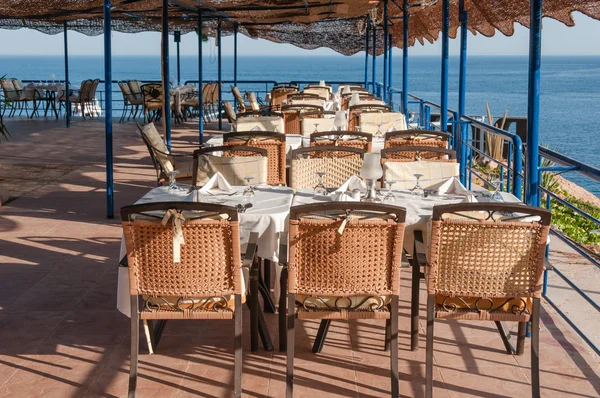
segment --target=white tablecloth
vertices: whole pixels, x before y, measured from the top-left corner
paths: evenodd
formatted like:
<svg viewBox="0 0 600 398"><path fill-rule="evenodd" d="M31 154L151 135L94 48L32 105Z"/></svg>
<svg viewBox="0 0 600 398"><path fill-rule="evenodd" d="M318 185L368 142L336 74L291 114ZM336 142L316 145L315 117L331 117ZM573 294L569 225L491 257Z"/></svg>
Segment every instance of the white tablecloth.
<svg viewBox="0 0 600 398"><path fill-rule="evenodd" d="M239 213L242 252L244 252L251 232L258 232L258 257L276 262L278 261L279 238L281 233L287 231L289 212L293 197L293 189L285 187L261 187L255 187L256 194L253 201L253 207L248 209L245 213ZM215 195L187 194L187 190L176 193L168 193L168 187L158 187L153 189L141 198L136 204L164 201L192 201L194 196L199 202L216 203L235 207L238 203L244 203L242 193L245 187L234 187L239 194L233 196ZM128 268L121 266L119 270L117 291L117 307L119 311L130 317L129 282ZM120 260L126 257L126 247L122 238L120 252Z"/></svg>

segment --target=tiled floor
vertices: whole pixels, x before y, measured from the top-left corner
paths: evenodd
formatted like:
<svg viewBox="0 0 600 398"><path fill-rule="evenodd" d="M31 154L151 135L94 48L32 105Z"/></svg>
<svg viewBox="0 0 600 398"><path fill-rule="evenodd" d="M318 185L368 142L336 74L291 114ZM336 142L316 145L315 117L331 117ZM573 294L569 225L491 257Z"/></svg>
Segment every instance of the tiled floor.
<svg viewBox="0 0 600 398"><path fill-rule="evenodd" d="M104 139L102 122L76 120L70 130L63 129L61 121L8 121L14 140L0 145L0 162L25 165L60 164L73 166L74 170L58 180L39 187L0 209L0 397L126 397L129 365L129 321L115 309L118 252L121 231L118 221L105 219L104 172ZM309 351L318 326L317 322L297 322L295 397L336 396L389 396L389 355L382 350L384 337L383 322L333 322L323 353L316 355ZM219 397L231 395L233 362L233 333L231 321L177 322L168 324L156 355L149 356L144 346L141 352L138 397L192 396ZM435 334L435 396L529 397L530 385L529 354L519 357L507 355L492 323L437 322ZM600 395L600 362L560 318L549 310L542 310L541 357L543 396L596 397ZM116 208L133 202L154 185L154 170L132 124L115 125L114 142L115 154ZM284 396L285 356L278 352L249 352L249 341L245 338L243 389L245 396ZM400 319L400 390L402 396L422 396L424 389L424 333L417 352L409 351L409 282L405 274ZM188 128L177 130L176 142L194 140L197 135L191 123ZM277 343L277 316L266 314L273 340Z"/></svg>

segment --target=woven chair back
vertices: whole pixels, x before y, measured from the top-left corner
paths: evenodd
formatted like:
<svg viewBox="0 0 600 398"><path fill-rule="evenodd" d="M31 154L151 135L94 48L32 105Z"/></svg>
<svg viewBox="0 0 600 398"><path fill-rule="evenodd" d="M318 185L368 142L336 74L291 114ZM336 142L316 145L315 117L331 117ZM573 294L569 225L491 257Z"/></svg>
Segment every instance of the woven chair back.
<svg viewBox="0 0 600 398"><path fill-rule="evenodd" d="M429 294L437 294L452 297L481 297L485 300L493 298L506 298L541 297L545 252L550 222L550 213L542 209L515 204L495 203L466 203L434 207L430 242L429 261L429 272L427 278L427 289Z"/></svg>
<svg viewBox="0 0 600 398"><path fill-rule="evenodd" d="M281 108L283 101L287 100L289 94L298 93L298 87L274 87L271 92L271 109L276 110L282 109Z"/></svg>
<svg viewBox="0 0 600 398"><path fill-rule="evenodd" d="M91 102L95 99L97 88L99 84L100 80L98 79L94 79L96 80L90 80L90 82L87 90L83 99L84 102Z"/></svg>
<svg viewBox="0 0 600 398"><path fill-rule="evenodd" d="M14 79L0 79L0 84L2 87L5 98L6 98L11 101L17 101L20 99L20 95L18 90L15 86L14 83Z"/></svg>
<svg viewBox="0 0 600 398"><path fill-rule="evenodd" d="M421 145L423 142L418 141L416 146L400 146L381 149L381 163L392 162L411 162L420 160L434 162L445 162L456 163L456 152L436 145Z"/></svg>
<svg viewBox="0 0 600 398"><path fill-rule="evenodd" d="M195 151L193 155L192 184L197 187L202 186L213 176L219 171L231 185L246 185L245 177L253 177L252 184L263 184L267 182L268 170L268 152L266 149L247 146L233 146L221 146L202 148ZM246 154L248 156L229 156L233 151ZM217 156L220 152L224 156Z"/></svg>
<svg viewBox="0 0 600 398"><path fill-rule="evenodd" d="M296 189L313 188L319 182L319 178L316 173L322 171L326 173L323 178L323 182L326 187L335 188L339 187L353 175L359 175L363 162L364 151L358 148L335 146L321 146L317 147L301 148L292 152L291 169L291 176L290 187Z"/></svg>
<svg viewBox="0 0 600 398"><path fill-rule="evenodd" d="M134 99L132 95L130 87L127 82L119 82L118 84L122 94L125 101L130 103L135 100Z"/></svg>
<svg viewBox="0 0 600 398"><path fill-rule="evenodd" d="M438 131L424 130L407 130L405 131L399 131L389 132L385 134L384 144L384 148L389 148L407 146L415 146L444 148L444 149L448 148L449 139L450 137L448 133ZM422 153L421 156L427 158L439 158L439 156L434 153ZM395 155L391 154L392 159Z"/></svg>
<svg viewBox="0 0 600 398"><path fill-rule="evenodd" d="M282 112L284 120L285 132L287 134L301 134L302 130L300 124L301 114L305 112L316 112L323 111L323 107L318 105L309 104L305 105L288 105L282 107Z"/></svg>
<svg viewBox="0 0 600 398"><path fill-rule="evenodd" d="M227 101L223 101L223 107L227 118L230 124L231 122L232 124L236 122L236 116L235 112L231 103Z"/></svg>
<svg viewBox="0 0 600 398"><path fill-rule="evenodd" d="M289 228L290 240L288 274L288 289L289 293L323 296L332 295L346 297L357 295L398 295L400 291L400 272L406 210L400 207L362 203L340 202L307 205L292 207Z"/></svg>
<svg viewBox="0 0 600 398"><path fill-rule="evenodd" d="M157 171L158 178L165 177L172 171L175 169L167 147L164 142L160 134L153 123L149 123L143 126L136 125L142 138L148 149L154 165Z"/></svg>
<svg viewBox="0 0 600 398"><path fill-rule="evenodd" d="M355 130L360 124L360 114L364 112L377 112L382 113L387 112L391 112L391 107L387 105L377 104L360 104L347 107L349 112L348 125L348 130Z"/></svg>
<svg viewBox="0 0 600 398"><path fill-rule="evenodd" d="M131 93L133 97L137 100L143 100L143 94L141 88L141 82L137 80L128 80L127 83L129 87Z"/></svg>
<svg viewBox="0 0 600 398"><path fill-rule="evenodd" d="M162 108L163 104L163 88L162 84L158 83L149 83L141 86L142 91L144 99L144 107L148 109L155 109Z"/></svg>
<svg viewBox="0 0 600 398"><path fill-rule="evenodd" d="M304 87L303 93L306 94L314 94L318 95L321 99L325 100L329 100L330 98L331 93L331 89L330 87L310 86L305 88Z"/></svg>
<svg viewBox="0 0 600 398"><path fill-rule="evenodd" d="M353 131L332 131L330 132L318 132L310 135L310 146L335 146L359 148L366 152L371 152L372 146L372 138L373 140L372 134ZM348 156L344 153L333 152L330 156L334 157L343 156ZM312 156L316 157L323 156L322 153L317 152Z"/></svg>
<svg viewBox="0 0 600 398"><path fill-rule="evenodd" d="M270 185L286 185L286 145L285 134L273 132L247 131L237 131L239 132L225 134L223 138L224 146L235 146L244 145L252 147L267 149L268 154L268 162L267 183ZM232 150L227 153L232 156L257 156L257 154L238 150Z"/></svg>
<svg viewBox="0 0 600 398"><path fill-rule="evenodd" d="M213 104L217 105L219 100L219 84L217 83L213 83L212 86L211 96L210 99L210 103Z"/></svg>
<svg viewBox="0 0 600 398"><path fill-rule="evenodd" d="M218 297L243 293L239 229L239 223L236 210L230 207L211 204L184 202L168 202L128 206L121 209L122 223L127 252L130 280L130 294L135 295L145 295L153 297L166 296L175 296L183 299L201 297ZM174 255L174 240L176 225L172 216L164 221L163 216L168 210L186 218L181 227L184 242L180 244L180 257L178 262Z"/></svg>

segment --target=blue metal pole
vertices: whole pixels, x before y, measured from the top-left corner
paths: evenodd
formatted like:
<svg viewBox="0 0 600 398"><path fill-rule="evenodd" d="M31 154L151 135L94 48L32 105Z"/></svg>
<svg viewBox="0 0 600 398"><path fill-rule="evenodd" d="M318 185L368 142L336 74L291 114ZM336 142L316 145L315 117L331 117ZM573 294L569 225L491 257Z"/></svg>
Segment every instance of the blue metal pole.
<svg viewBox="0 0 600 398"><path fill-rule="evenodd" d="M177 84L181 86L181 75L180 54L180 49L181 33L180 31L176 31L175 33L174 31L174 38L176 45L177 65Z"/></svg>
<svg viewBox="0 0 600 398"><path fill-rule="evenodd" d="M468 13L464 8L464 0L461 0L459 6L459 16L461 24L460 51L459 87L459 93L458 116L459 120L465 115L466 99L466 90L467 46ZM467 124L463 124L455 127L460 128L460 135L457 135L458 141L458 149L460 168L460 176L462 184L464 185L466 181L466 148L465 144L467 139L467 132L469 127Z"/></svg>
<svg viewBox="0 0 600 398"><path fill-rule="evenodd" d="M233 78L234 82L234 86L237 86L237 46L238 28L238 24L234 23L233 29L234 27L234 61L233 66L234 70L234 74ZM234 97L234 109L237 109L237 101Z"/></svg>
<svg viewBox="0 0 600 398"><path fill-rule="evenodd" d="M441 92L440 127L441 131L446 132L447 130L448 92L448 65L449 43L449 0L442 0L442 53L441 76Z"/></svg>
<svg viewBox="0 0 600 398"><path fill-rule="evenodd" d="M199 143L203 144L204 123L203 100L203 56L202 45L203 41L202 24L202 13L198 11L198 73L198 77L199 85L198 83L199 95L198 93L199 101Z"/></svg>
<svg viewBox="0 0 600 398"><path fill-rule="evenodd" d="M402 111L408 122L408 43L409 25L408 0L404 0L403 5L403 59L402 82ZM420 113L423 115L423 112Z"/></svg>
<svg viewBox="0 0 600 398"><path fill-rule="evenodd" d="M171 130L170 91L170 79L169 56L169 26L168 22L169 14L169 0L163 0L162 15L162 45L163 61L162 65L163 83L163 103L164 115L165 131L167 148L171 151Z"/></svg>
<svg viewBox="0 0 600 398"><path fill-rule="evenodd" d="M104 53L105 85L105 96L106 100L105 111L105 139L106 161L106 191L107 197L106 206L107 204L106 214L107 218L114 218L114 190L113 167L113 153L112 136L113 132L112 117L112 82L111 41L111 0L104 0L104 6L103 10L104 20Z"/></svg>
<svg viewBox="0 0 600 398"><path fill-rule="evenodd" d="M365 35L365 88L369 89L368 88L369 83L368 76L368 71L369 49L369 45L370 25L370 21L371 20L367 19L367 23Z"/></svg>
<svg viewBox="0 0 600 398"><path fill-rule="evenodd" d="M222 128L222 21L220 17L218 20L218 129L221 130Z"/></svg>
<svg viewBox="0 0 600 398"><path fill-rule="evenodd" d="M67 22L65 21L63 22L64 30L64 53L65 75L65 89L64 93L65 97L66 119L66 127L69 128L71 123L71 119L70 110L71 106L70 101L70 95L69 72L69 66L68 43Z"/></svg>
<svg viewBox="0 0 600 398"><path fill-rule="evenodd" d="M390 90L392 87L392 51L393 47L392 42L392 34L388 34L388 53L389 51L388 60L388 101L391 106L392 98L392 94Z"/></svg>
<svg viewBox="0 0 600 398"><path fill-rule="evenodd" d="M388 64L388 21L388 1L384 0L383 5L383 91L381 96L383 101L387 101L388 85L388 78L387 74Z"/></svg>
<svg viewBox="0 0 600 398"><path fill-rule="evenodd" d="M540 99L540 84L542 21L542 6L543 0L530 0L530 26L529 49L529 68L528 91L528 121L527 144L527 170L525 191L526 199L526 204L534 206L539 206L540 202L539 186L539 121Z"/></svg>
<svg viewBox="0 0 600 398"><path fill-rule="evenodd" d="M373 27L372 48L373 59L372 62L372 91L375 96L376 90L376 63L377 41L376 43L377 37L377 27L375 23L373 23Z"/></svg>

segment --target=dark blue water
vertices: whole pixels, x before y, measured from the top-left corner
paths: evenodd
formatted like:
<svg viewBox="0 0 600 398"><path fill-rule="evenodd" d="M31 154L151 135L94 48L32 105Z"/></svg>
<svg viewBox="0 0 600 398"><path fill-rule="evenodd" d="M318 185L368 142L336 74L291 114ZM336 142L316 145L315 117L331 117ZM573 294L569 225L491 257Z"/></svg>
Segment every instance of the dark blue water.
<svg viewBox="0 0 600 398"><path fill-rule="evenodd" d="M542 64L540 142L553 149L600 168L598 126L600 119L600 56L554 57L543 57ZM468 58L467 92L467 113L484 116L487 101L494 115L501 115L507 108L509 116L525 116L527 112L527 79L528 59L524 56L473 56ZM238 58L238 80L274 80L279 81L302 80L331 80L364 81L364 56L249 57ZM64 75L64 62L61 56L2 56L0 74L23 79L49 79L53 73L60 80ZM409 71L409 92L435 103L440 103L440 57L410 57ZM114 56L113 61L113 79L159 80L161 63L158 56L136 57ZM87 78L104 78L102 56L71 56L70 61L70 80L74 85ZM450 108L456 109L458 98L458 57L450 57ZM197 80L197 57L182 57L181 66L182 80ZM217 79L217 66L215 58L205 57L204 62L204 79ZM394 56L392 86L401 88L402 58ZM600 185L572 174L570 178L600 196ZM223 57L223 80L233 79L233 57ZM175 58L171 57L171 75L176 78ZM378 59L378 82L382 76L382 60Z"/></svg>

